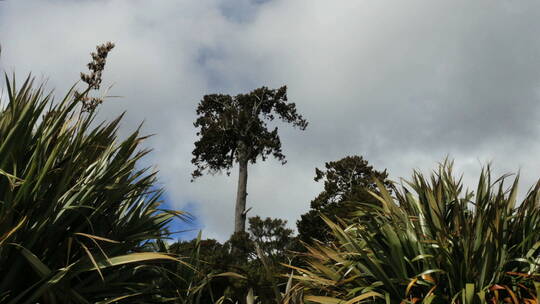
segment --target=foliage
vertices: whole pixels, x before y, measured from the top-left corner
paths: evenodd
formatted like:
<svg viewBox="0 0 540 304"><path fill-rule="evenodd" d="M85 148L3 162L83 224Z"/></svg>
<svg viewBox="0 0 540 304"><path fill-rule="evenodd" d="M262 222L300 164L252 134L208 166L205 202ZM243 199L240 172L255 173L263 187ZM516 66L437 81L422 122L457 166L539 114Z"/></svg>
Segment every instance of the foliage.
<svg viewBox="0 0 540 304"><path fill-rule="evenodd" d="M195 143L192 162L196 167L192 174L192 180L200 176L207 170L211 173L226 171L228 175L235 161L239 164L238 186L235 207L234 233L245 232L247 213L246 207L248 168L248 162L255 163L259 156L264 160L271 154L285 165L285 156L282 152L280 139L277 127L270 131L266 122L274 120L277 115L282 121L289 123L303 130L307 127L308 123L296 110L296 104L288 102L285 85L277 90L271 90L265 87L259 88L247 94L240 94L233 97L229 95L215 94L204 96L197 108L198 117L193 126L200 128L197 134L200 138Z"/></svg>
<svg viewBox="0 0 540 304"><path fill-rule="evenodd" d="M249 231L252 241L261 249L265 256L272 258L274 260L284 260L285 257L289 255L288 251L292 249L295 244L293 234L293 230L286 228L286 220L267 218L263 220L258 216L249 218Z"/></svg>
<svg viewBox="0 0 540 304"><path fill-rule="evenodd" d="M258 303L278 303L286 289L287 278L282 275L288 271L281 263L288 264L293 262L293 255L289 250L298 246L292 230L285 227L286 221L278 219L254 217L249 219L249 233L236 233L225 243L221 244L215 240L209 240L182 242L171 245L171 251L185 256L199 244L201 261L198 270L212 280L207 284L208 288L201 303L214 303L216 297L223 297L221 303L243 303L250 289L257 295Z"/></svg>
<svg viewBox="0 0 540 304"><path fill-rule="evenodd" d="M189 258L185 262L193 265L193 269L185 269L190 275L181 274L178 270L178 265L172 265L171 273L174 280L177 280L173 276L178 275L178 281L173 281L173 283L168 290L174 290L180 286L190 285L198 287L197 292L191 294L197 298L185 303L215 303L226 293L232 279L244 278L242 276L233 274L226 266L233 263L234 256L230 254L226 247L217 241L212 239L202 240L199 238L193 240L174 243L169 248L169 252L181 256L188 256ZM185 288L178 288L181 290L189 290ZM190 281L185 279L190 277Z"/></svg>
<svg viewBox="0 0 540 304"><path fill-rule="evenodd" d="M281 149L281 142L277 127L270 131L267 125L267 121L273 121L277 115L282 121L293 124L303 130L307 127L307 121L297 112L295 104L288 102L285 85L278 89L270 89L263 87L256 89L249 93L234 96L219 94L205 95L197 107L197 113L198 117L194 124L195 128L201 128L197 134L200 138L195 144L192 162L196 167L193 173L193 178L199 177L207 169L211 174L225 170L227 174L237 159L240 146L245 147L245 159L254 164L259 156L264 160L271 154L284 163L286 158Z"/></svg>
<svg viewBox="0 0 540 304"><path fill-rule="evenodd" d="M224 278L227 274L223 273L219 274L204 265L201 257L210 255L208 242L202 241L200 233L197 238L189 242L177 243L170 246L161 240L151 243L150 251L166 252L177 259L181 259L181 263L175 262L171 262L166 264L162 263L156 269L158 272L152 284L163 302L186 303L195 304L214 303L218 301L218 297L223 294L223 290L215 290L212 286L212 282Z"/></svg>
<svg viewBox="0 0 540 304"><path fill-rule="evenodd" d="M321 214L325 215L333 221L337 221L338 218L343 220L349 217L356 210L358 203L377 203L377 200L367 191L376 189L375 178L381 181L388 187L389 183L386 179L388 175L386 171L378 171L373 169L363 157L359 156L347 156L337 161L327 162L324 170L315 169L316 175L314 181L324 181L324 189L310 204L311 209L305 214L303 214L297 224L300 239L304 242L311 243L314 238L323 241L329 241L333 240L332 234L322 219Z"/></svg>
<svg viewBox="0 0 540 304"><path fill-rule="evenodd" d="M159 209L161 190L155 188L156 173L137 167L137 162L150 151L140 149L139 145L144 139L137 130L121 141L116 134L121 118L94 126L95 114L92 108L81 112L82 97L87 96L92 87L76 96L73 88L60 102L53 102L51 94L44 94L42 87L36 88L29 77L19 88L13 80L6 79L6 101L0 101L3 106L0 110L0 274L0 303L108 303L126 301L130 303L160 299L152 283L161 269L159 261L179 262L177 258L166 254L148 250L148 242L168 237L167 225L174 216L182 216L181 212Z"/></svg>
<svg viewBox="0 0 540 304"><path fill-rule="evenodd" d="M326 220L337 240L336 244L327 245L321 244L309 247L310 256L309 267L296 269L303 275L295 276L312 295L306 298L313 303L337 303L339 299L354 303L364 300L377 303L538 303L540 287L539 279L540 245L540 182L532 188L521 203L517 202L517 177L509 188L504 187L507 176L492 180L489 166L481 172L476 193L463 189L463 183L452 175L452 163L445 162L429 179L415 171L411 181L396 189L393 198L383 185L379 183L379 192L373 194L382 205L360 204L355 223L345 227Z"/></svg>
<svg viewBox="0 0 540 304"><path fill-rule="evenodd" d="M291 251L297 244L297 240L293 236L293 231L285 227L287 222L285 220L266 218L264 220L257 216L249 219L249 226L250 242L253 248L247 272L248 279L251 280L251 286L259 297L262 303L279 303L282 297L281 293L285 291L286 283L286 278L282 276L288 270L281 264L292 264L294 256Z"/></svg>

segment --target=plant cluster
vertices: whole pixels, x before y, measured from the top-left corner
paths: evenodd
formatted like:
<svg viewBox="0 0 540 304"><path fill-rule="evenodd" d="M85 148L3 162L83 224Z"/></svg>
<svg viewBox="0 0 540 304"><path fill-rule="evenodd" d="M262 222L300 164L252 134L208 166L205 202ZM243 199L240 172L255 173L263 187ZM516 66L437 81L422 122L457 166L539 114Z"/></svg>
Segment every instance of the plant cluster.
<svg viewBox="0 0 540 304"><path fill-rule="evenodd" d="M394 189L394 196L379 182L377 192L370 191L381 205L360 204L351 225L341 225L325 219L336 239L335 243L309 246L309 267L296 268L300 274L295 277L317 296L309 298L316 303L355 303L363 301L374 303L537 303L540 295L539 271L540 251L540 183L535 185L522 201L518 203L518 177L506 188L507 175L493 181L489 166L481 173L476 192L465 190L461 180L454 177L451 163L445 162L429 179L416 171L411 180Z"/></svg>
<svg viewBox="0 0 540 304"><path fill-rule="evenodd" d="M221 302L234 304L238 301L243 302L251 289L260 304L273 303L279 303L287 287L288 278L281 274L289 272L283 264L292 264L294 257L293 251L299 247L297 239L293 237L293 231L285 227L286 221L268 218L252 217L249 221L248 233L236 233L229 240L222 244L215 240L196 240L180 242L171 245L171 251L183 256L197 248L200 253L200 271L212 279L207 286L207 291L203 303L214 303L222 297Z"/></svg>
<svg viewBox="0 0 540 304"><path fill-rule="evenodd" d="M56 102L29 78L20 86L6 77L6 100L0 100L0 123L0 303L115 303L124 299L129 302L141 302L162 299L163 293L157 292L154 283L161 280L162 263L181 263L179 257L150 249L152 244L170 236L167 227L174 216L182 217L184 213L160 208L161 190L155 187L156 173L136 165L149 151L138 147L145 137L137 130L123 140L118 138L117 131L121 118L94 126L95 114L93 110L79 112L85 93L76 95L74 89L70 90L62 100ZM93 59L104 58L112 46L106 46ZM96 68L96 78L100 78L104 60ZM98 87L100 81L94 82L92 88Z"/></svg>
<svg viewBox="0 0 540 304"><path fill-rule="evenodd" d="M299 238L306 243L311 243L313 239L330 242L334 240L331 231L324 221L321 215L328 217L331 221L346 220L356 211L359 203L370 203L377 204L377 200L368 192L376 189L375 179L383 182L388 189L391 183L387 180L388 175L386 171L376 171L363 157L354 155L345 157L339 160L325 163L325 170L315 168L315 182L324 181L324 189L310 204L311 209L307 213L303 214L297 224Z"/></svg>

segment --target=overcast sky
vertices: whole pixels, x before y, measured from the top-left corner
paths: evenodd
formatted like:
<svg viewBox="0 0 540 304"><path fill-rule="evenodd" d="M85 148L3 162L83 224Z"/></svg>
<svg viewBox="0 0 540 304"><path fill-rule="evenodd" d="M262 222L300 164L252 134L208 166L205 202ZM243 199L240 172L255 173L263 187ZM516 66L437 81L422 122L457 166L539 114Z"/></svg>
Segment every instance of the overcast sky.
<svg viewBox="0 0 540 304"><path fill-rule="evenodd" d="M144 120L144 132L157 134L145 144L155 149L145 162L159 167L160 180L166 191L168 205L194 212L205 237L225 240L233 230L233 210L237 174L205 176L190 184L191 156L196 131L193 126L196 105L203 95L211 93L243 93L263 85L271 87L288 86L289 98L311 124L304 133L285 125L280 127L283 149L289 160L285 167L273 159L250 166L248 186L250 214L287 219L291 228L323 186L313 181L315 168L348 155L363 155L377 170L387 168L393 180L410 176L413 169L430 170L447 155L455 160L456 172L463 172L471 189L482 164L492 161L497 173L522 171L522 189L528 188L539 177L540 31L540 1L417 1L353 0L349 1L283 0L194 0L188 1L144 0L6 0L0 2L0 41L2 45L1 69L9 73L15 71L20 79L30 71L60 96L76 81L96 44L112 40L117 46L109 57L104 77L105 83L114 85L109 94L123 97L108 100L100 109L101 119L112 118L127 109L121 132L126 134Z"/></svg>

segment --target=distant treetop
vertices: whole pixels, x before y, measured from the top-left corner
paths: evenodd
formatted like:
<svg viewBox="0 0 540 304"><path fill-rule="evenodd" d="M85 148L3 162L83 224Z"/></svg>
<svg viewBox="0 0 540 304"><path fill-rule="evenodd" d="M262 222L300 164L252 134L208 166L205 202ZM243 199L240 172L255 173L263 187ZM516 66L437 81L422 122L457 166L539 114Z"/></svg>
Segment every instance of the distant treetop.
<svg viewBox="0 0 540 304"><path fill-rule="evenodd" d="M281 149L281 143L277 127L270 131L267 125L267 121L273 121L276 117L303 130L307 127L308 123L297 111L294 103L288 102L286 85L278 89L270 89L263 87L254 90L246 94L239 94L235 96L220 94L205 95L197 107L197 113L198 117L194 124L195 128L200 128L197 134L200 138L195 144L192 162L196 167L192 174L194 179L202 175L205 170L212 174L225 170L228 175L234 162L243 158L254 164L260 155L263 161L271 154L284 164L286 161Z"/></svg>

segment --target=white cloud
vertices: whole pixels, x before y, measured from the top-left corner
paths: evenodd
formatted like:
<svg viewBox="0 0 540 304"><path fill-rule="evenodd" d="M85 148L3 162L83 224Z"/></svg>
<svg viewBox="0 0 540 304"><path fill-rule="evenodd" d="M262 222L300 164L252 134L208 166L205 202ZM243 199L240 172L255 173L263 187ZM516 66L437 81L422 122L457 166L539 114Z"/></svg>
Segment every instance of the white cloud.
<svg viewBox="0 0 540 304"><path fill-rule="evenodd" d="M190 184L190 162L195 133L192 125L196 104L204 94L216 92L240 93L262 85L273 87L288 84L290 98L311 123L305 133L285 126L280 127L284 149L290 163L283 167L273 159L250 168L248 201L254 207L250 214L286 218L292 226L322 186L313 182L314 167L350 154L364 155L376 168L388 168L393 178L410 175L412 168L430 170L447 155L456 159L456 172L467 171L466 180L474 182L481 164L493 160L498 172L522 170L525 189L533 182L540 167L534 156L538 154L538 87L540 79L540 39L534 30L540 25L540 4L533 1L476 1L441 2L413 0L401 3L390 1L296 1L274 0L260 4L247 0L232 2L213 0L185 1L0 1L0 39L3 49L1 63L4 70L17 72L20 77L30 71L49 78L49 83L60 94L76 80L95 44L109 40L118 43L108 62L105 80L116 84L110 93L125 97L108 101L101 109L102 118L111 118L126 108L128 112L122 131L133 129L144 119L146 132L158 134L147 143L156 150L147 161L158 165L167 192L179 208L196 201L206 236L224 240L232 230L236 176L206 176Z"/></svg>

